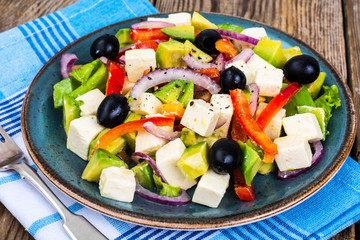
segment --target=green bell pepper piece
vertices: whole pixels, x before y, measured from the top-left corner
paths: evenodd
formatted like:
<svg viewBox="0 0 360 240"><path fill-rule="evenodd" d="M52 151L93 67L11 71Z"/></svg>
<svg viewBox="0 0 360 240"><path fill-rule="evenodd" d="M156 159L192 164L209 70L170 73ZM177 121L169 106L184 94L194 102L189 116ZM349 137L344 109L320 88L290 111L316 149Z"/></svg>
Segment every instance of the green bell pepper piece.
<svg viewBox="0 0 360 240"><path fill-rule="evenodd" d="M306 86L303 86L293 97L288 104L285 105L284 108L286 111L286 116L292 116L298 113L297 111L297 107L300 106L306 106L315 107L315 104Z"/></svg>

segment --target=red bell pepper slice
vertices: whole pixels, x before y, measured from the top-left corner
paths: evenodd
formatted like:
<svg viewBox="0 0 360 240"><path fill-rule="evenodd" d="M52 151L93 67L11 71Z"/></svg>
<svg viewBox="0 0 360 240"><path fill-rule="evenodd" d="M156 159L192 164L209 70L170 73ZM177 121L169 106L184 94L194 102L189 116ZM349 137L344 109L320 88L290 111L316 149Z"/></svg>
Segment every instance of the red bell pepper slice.
<svg viewBox="0 0 360 240"><path fill-rule="evenodd" d="M262 130L254 119L250 111L248 102L245 93L240 89L236 89L234 90L230 90L230 94L235 112L241 126L245 132L249 137L251 139L258 145L266 152L273 154L271 155L275 155L278 153L276 144L272 142L269 138Z"/></svg>
<svg viewBox="0 0 360 240"><path fill-rule="evenodd" d="M220 73L218 69L214 68L203 68L195 70L196 71L204 74L208 76L214 80L218 83L220 82Z"/></svg>
<svg viewBox="0 0 360 240"><path fill-rule="evenodd" d="M233 171L234 181L234 188L236 193L240 200L249 201L253 201L255 200L255 196L253 186L253 184L250 186L245 183L245 180L239 168L238 168Z"/></svg>
<svg viewBox="0 0 360 240"><path fill-rule="evenodd" d="M108 60L107 64L108 68L108 77L106 87L106 96L111 94L114 93L120 94L123 88L125 79L125 72L119 64L113 61Z"/></svg>
<svg viewBox="0 0 360 240"><path fill-rule="evenodd" d="M282 91L272 99L262 111L256 120L261 129L264 130L273 118L279 111L281 109L287 104L296 93L300 90L302 86L300 84L296 83L292 83L289 85Z"/></svg>
<svg viewBox="0 0 360 240"><path fill-rule="evenodd" d="M245 143L247 140L248 139L246 134L242 127L241 126L238 119L236 115L233 115L232 119L231 128L231 138L236 141L240 141Z"/></svg>
<svg viewBox="0 0 360 240"><path fill-rule="evenodd" d="M161 28L152 28L148 29L132 29L130 33L130 37L135 43L139 41L144 42L142 41L153 40L162 40L166 41L169 40L169 37L168 37L161 32Z"/></svg>
<svg viewBox="0 0 360 240"><path fill-rule="evenodd" d="M109 144L114 141L118 137L131 132L136 131L144 130L143 125L143 124L147 122L151 122L160 127L167 126L173 126L174 124L174 118L164 117L152 117L139 120L138 120L125 123L113 128L107 132L101 137L100 138L96 144L91 154L92 155L95 151L95 150L99 148L106 149Z"/></svg>
<svg viewBox="0 0 360 240"><path fill-rule="evenodd" d="M233 58L237 55L238 55L238 52L234 46L230 41L231 40L225 39L219 39L215 44L215 48L224 55L226 60L229 60Z"/></svg>

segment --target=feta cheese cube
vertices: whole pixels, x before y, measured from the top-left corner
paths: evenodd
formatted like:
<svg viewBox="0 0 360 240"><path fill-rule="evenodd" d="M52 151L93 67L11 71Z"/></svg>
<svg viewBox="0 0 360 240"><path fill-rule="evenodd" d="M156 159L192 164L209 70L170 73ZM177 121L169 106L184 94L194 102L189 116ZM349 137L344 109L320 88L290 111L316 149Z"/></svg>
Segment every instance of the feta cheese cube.
<svg viewBox="0 0 360 240"><path fill-rule="evenodd" d="M214 133L217 137L223 138L227 137L232 117L233 113L233 107L230 95L226 94L213 94L210 101L210 105L218 109L219 113L219 120L217 121L225 121L225 124L219 128L214 131Z"/></svg>
<svg viewBox="0 0 360 240"><path fill-rule="evenodd" d="M217 123L219 117L219 113L218 109L210 107L210 104L200 99L192 100L188 103L185 111L180 123L184 126L194 131L202 136L209 137L213 133Z"/></svg>
<svg viewBox="0 0 360 240"><path fill-rule="evenodd" d="M218 207L224 195L229 184L230 175L228 173L224 175L217 174L213 170L209 169L201 178L196 188L193 196L192 201L209 207L216 208Z"/></svg>
<svg viewBox="0 0 360 240"><path fill-rule="evenodd" d="M191 23L191 14L189 13L176 13L172 14L169 14L168 17L169 23L172 23L176 25L176 26L189 25L190 27Z"/></svg>
<svg viewBox="0 0 360 240"><path fill-rule="evenodd" d="M99 187L100 192L101 196L112 199L125 202L132 202L134 197L135 189L136 185L135 176L134 172L131 170L112 166L104 169L103 169L100 176Z"/></svg>
<svg viewBox="0 0 360 240"><path fill-rule="evenodd" d="M279 138L281 133L282 123L282 119L285 117L286 111L285 109L280 109L279 111L273 118L265 129L264 132L272 141L276 138ZM256 114L256 119L258 116L266 106L267 104L268 103L260 102L258 106Z"/></svg>
<svg viewBox="0 0 360 240"><path fill-rule="evenodd" d="M156 114L161 113L162 109L162 103L156 96L151 93L143 93L133 102L129 104L130 108L130 110L136 113L143 115L152 115Z"/></svg>
<svg viewBox="0 0 360 240"><path fill-rule="evenodd" d="M177 162L180 158L186 148L182 141L179 138L175 140L168 143L161 148L156 152L156 164L159 169L162 173L165 179L169 185L173 186L177 186L185 190L189 189L197 183L196 180L187 180L180 170L177 166Z"/></svg>
<svg viewBox="0 0 360 240"><path fill-rule="evenodd" d="M267 34L265 29L261 27L254 27L252 28L247 28L242 31L241 34L257 39L259 39L263 37L267 37Z"/></svg>
<svg viewBox="0 0 360 240"><path fill-rule="evenodd" d="M272 97L277 95L280 91L282 86L283 76L283 71L280 69L259 69L256 71L255 78L255 83L258 85L260 92L259 94L262 96L268 96Z"/></svg>
<svg viewBox="0 0 360 240"><path fill-rule="evenodd" d="M274 141L278 148L278 153L275 157L275 160L280 171L284 171L308 167L311 165L312 159L312 155L310 146L306 138L302 136L298 135L294 135L292 136L288 136L277 138Z"/></svg>
<svg viewBox="0 0 360 240"><path fill-rule="evenodd" d="M135 82L143 76L144 71L150 68L151 66L153 69L156 67L156 63L155 52L153 49L135 49L133 50L129 50L125 52L125 69L127 73L128 78L130 82Z"/></svg>
<svg viewBox="0 0 360 240"><path fill-rule="evenodd" d="M248 60L247 65L249 69L254 73L252 74L256 74L256 71L259 69L276 69L276 68L267 62L259 56L257 54L253 54L253 56Z"/></svg>
<svg viewBox="0 0 360 240"><path fill-rule="evenodd" d="M159 18L149 17L148 16L147 21L158 21L165 22L169 22L169 18Z"/></svg>
<svg viewBox="0 0 360 240"><path fill-rule="evenodd" d="M135 152L141 152L148 155L154 155L156 151L163 147L166 143L170 142L168 140L154 136L154 135L146 131L138 131L137 135L135 139ZM162 129L164 129L168 131L172 131L172 127L162 127Z"/></svg>
<svg viewBox="0 0 360 240"><path fill-rule="evenodd" d="M297 114L283 119L283 123L284 129L287 135L299 135L305 137L308 141L312 142L317 141L323 139L323 135L320 127L315 115L312 113L305 113L301 114Z"/></svg>
<svg viewBox="0 0 360 240"><path fill-rule="evenodd" d="M105 97L105 95L98 89L94 89L76 98L77 101L82 101L82 102L81 106L80 104L81 116L90 115L96 115L98 107Z"/></svg>
<svg viewBox="0 0 360 240"><path fill-rule="evenodd" d="M255 77L254 73L250 70L247 64L242 60L239 60L232 63L226 65L226 68L233 66L241 70L244 74L246 78L246 83L247 85L254 82Z"/></svg>
<svg viewBox="0 0 360 240"><path fill-rule="evenodd" d="M96 116L92 115L81 117L77 119L71 120L68 133L67 144L67 148L76 154L82 159L87 160L88 154L89 145L92 140L96 137L98 133L104 129L104 127L98 124Z"/></svg>

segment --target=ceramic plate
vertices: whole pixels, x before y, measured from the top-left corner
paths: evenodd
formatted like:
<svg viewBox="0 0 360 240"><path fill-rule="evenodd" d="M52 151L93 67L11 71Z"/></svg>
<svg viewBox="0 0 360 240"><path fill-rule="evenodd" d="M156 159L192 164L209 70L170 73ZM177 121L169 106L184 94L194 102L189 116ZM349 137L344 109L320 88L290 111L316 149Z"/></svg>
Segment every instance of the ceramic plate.
<svg viewBox="0 0 360 240"><path fill-rule="evenodd" d="M313 56L319 61L321 70L327 73L325 85L338 85L342 106L333 111L333 116L328 126L331 134L324 143L325 152L320 163L309 171L293 179L283 181L277 180L275 174L271 174L263 176L257 175L254 180L256 200L252 202L241 202L235 194L232 186L229 187L219 207L215 209L193 203L184 206L176 207L157 204L135 196L133 203L125 203L101 197L98 188L98 184L81 180L80 176L87 163L66 149L66 137L62 124L62 112L53 108L52 92L54 84L61 80L59 65L60 56L64 53L75 53L79 59L78 65L92 61L89 52L89 47L94 40L105 33L114 34L121 28L127 28L136 23L147 18L141 17L113 24L93 32L75 41L63 49L47 62L34 79L27 93L23 107L22 118L22 131L26 145L35 163L40 170L52 183L69 196L90 208L112 217L139 224L158 227L182 229L203 229L224 227L245 224L271 216L288 209L299 203L313 194L326 184L339 169L345 160L351 148L355 133L355 121L354 108L349 89L335 70L328 62L314 50L304 43L278 30L260 23L236 17L217 14L203 13L205 17L216 24L225 23L231 23L246 27L264 27L271 39L281 39L283 48L299 46L304 54L309 54ZM160 14L159 17L164 17L168 14ZM193 195L193 188L188 193Z"/></svg>

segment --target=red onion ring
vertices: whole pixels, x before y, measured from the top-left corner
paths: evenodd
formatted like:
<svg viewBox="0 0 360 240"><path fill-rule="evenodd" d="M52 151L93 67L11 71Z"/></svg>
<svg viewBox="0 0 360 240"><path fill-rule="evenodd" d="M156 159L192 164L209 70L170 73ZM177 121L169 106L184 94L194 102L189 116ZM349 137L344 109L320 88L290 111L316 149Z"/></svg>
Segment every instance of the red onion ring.
<svg viewBox="0 0 360 240"><path fill-rule="evenodd" d="M219 120L218 120L214 130L215 130L221 127L226 124L227 120L226 118L219 118Z"/></svg>
<svg viewBox="0 0 360 240"><path fill-rule="evenodd" d="M60 69L61 75L63 79L67 78L71 76L69 73L72 71L72 68L74 64L78 59L76 55L73 53L65 53L61 55L60 60Z"/></svg>
<svg viewBox="0 0 360 240"><path fill-rule="evenodd" d="M155 161L149 156L143 153L139 152L134 152L131 156L130 158L137 162L140 162L137 160L142 159L143 159L149 163L151 167L154 171L157 176L161 178L162 182L167 183L165 179L158 168Z"/></svg>
<svg viewBox="0 0 360 240"><path fill-rule="evenodd" d="M214 60L215 61L211 62L217 66L216 68L220 71L226 70L225 69L225 58L221 52Z"/></svg>
<svg viewBox="0 0 360 240"><path fill-rule="evenodd" d="M190 196L187 194L185 190L181 189L181 194L178 196L174 197L162 196L158 194L154 193L147 189L143 187L136 180L136 188L135 192L141 197L150 201L162 204L170 205L175 206L179 206L184 205L190 202L191 200Z"/></svg>
<svg viewBox="0 0 360 240"><path fill-rule="evenodd" d="M124 64L125 65L126 64L125 59L125 55L122 55L118 60L118 61L120 64Z"/></svg>
<svg viewBox="0 0 360 240"><path fill-rule="evenodd" d="M145 75L138 80L135 84L130 93L130 97L137 98L143 93L150 88L151 88L160 84L166 83L176 79L187 80L193 81L195 85L198 85L208 90L212 94L218 93L221 89L219 85L216 82L206 75L195 71L190 69L178 68L166 68L164 69L159 69L151 72Z"/></svg>
<svg viewBox="0 0 360 240"><path fill-rule="evenodd" d="M182 133L178 132L173 132L167 131L155 125L155 124L151 122L147 122L143 124L143 128L148 132L157 137L172 141L180 137Z"/></svg>
<svg viewBox="0 0 360 240"><path fill-rule="evenodd" d="M171 23L160 21L143 21L131 25L131 29L142 29L159 28L164 28L175 27L176 25Z"/></svg>
<svg viewBox="0 0 360 240"><path fill-rule="evenodd" d="M255 116L257 110L259 98L259 88L257 84L256 83L252 83L246 86L246 88L250 91L251 97L250 95L250 100L249 107L253 117L254 116Z"/></svg>
<svg viewBox="0 0 360 240"><path fill-rule="evenodd" d="M232 59L226 62L226 64L228 64L241 60L243 60L245 63L248 62L249 59L253 56L254 52L253 50L249 48L246 48L244 49L237 55Z"/></svg>
<svg viewBox="0 0 360 240"><path fill-rule="evenodd" d="M105 65L107 64L108 60L106 57L103 56L99 58Z"/></svg>
<svg viewBox="0 0 360 240"><path fill-rule="evenodd" d="M235 48L239 49L252 48L259 42L259 40L239 33L225 30L220 29L216 29L214 30L218 31L221 36L229 39L233 40L233 45L234 43Z"/></svg>
<svg viewBox="0 0 360 240"><path fill-rule="evenodd" d="M311 166L304 168L286 171L278 171L278 173L277 178L283 180L288 179L299 176L301 174L307 171L317 164L321 159L323 155L324 151L323 145L322 145L321 141L317 141L312 143L311 144L315 151L313 156Z"/></svg>

